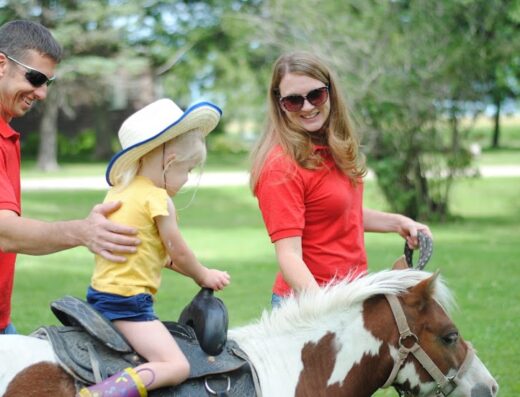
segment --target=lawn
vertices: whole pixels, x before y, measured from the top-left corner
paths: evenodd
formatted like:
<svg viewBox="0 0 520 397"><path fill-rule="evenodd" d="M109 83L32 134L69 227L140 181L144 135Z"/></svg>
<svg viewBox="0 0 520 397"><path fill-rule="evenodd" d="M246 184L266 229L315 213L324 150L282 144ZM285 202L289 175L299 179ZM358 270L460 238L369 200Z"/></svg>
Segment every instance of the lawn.
<svg viewBox="0 0 520 397"><path fill-rule="evenodd" d="M459 307L452 315L463 336L472 342L479 351L479 355L500 383L502 396L520 396L520 382L517 371L520 366L520 345L515 342L520 324L520 294L517 287L519 276L520 238L520 185L517 178L466 179L455 186L451 210L460 217L453 223L431 225L435 238L434 255L428 267L431 271L438 269L455 294ZM268 240L255 201L246 187L229 187L225 188L199 188L191 205L180 212L179 219L184 235L204 264L228 270L232 277L232 284L219 295L228 306L231 328L258 318L262 310L269 307L270 289L276 269L272 246ZM83 247L43 257L19 256L13 301L13 319L21 333L28 333L41 324L58 323L48 308L50 301L67 294L83 297L92 270L93 256ZM103 199L103 192L94 191L76 192L66 191L52 192L23 192L24 215L48 220L84 217L93 205ZM184 306L198 289L192 282L171 272L166 272L158 298L157 312L164 319L176 319ZM389 267L402 252L403 243L399 236L388 234L368 234L366 240L371 272ZM366 187L366 206L384 209L385 205L374 183L369 181ZM192 193L188 191L176 198L177 206L182 208L190 201ZM393 390L377 392L378 397L397 395Z"/></svg>

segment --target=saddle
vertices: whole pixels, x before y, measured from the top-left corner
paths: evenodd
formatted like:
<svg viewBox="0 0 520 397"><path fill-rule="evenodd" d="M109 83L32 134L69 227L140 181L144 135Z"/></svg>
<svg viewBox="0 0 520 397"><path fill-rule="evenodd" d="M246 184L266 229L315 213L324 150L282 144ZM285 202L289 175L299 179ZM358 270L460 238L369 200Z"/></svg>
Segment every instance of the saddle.
<svg viewBox="0 0 520 397"><path fill-rule="evenodd" d="M254 369L247 356L234 341L227 340L227 311L222 301L212 295L212 290L202 289L183 311L178 322L163 322L187 358L190 363L190 377L180 385L158 389L150 392L149 397L228 396L244 397L251 396L260 396L260 388ZM126 340L111 323L87 303L77 298L67 296L51 303L51 309L64 326L42 326L31 335L51 342L58 362L76 381L78 387L94 384L128 367L134 367L146 362L130 346Z"/></svg>

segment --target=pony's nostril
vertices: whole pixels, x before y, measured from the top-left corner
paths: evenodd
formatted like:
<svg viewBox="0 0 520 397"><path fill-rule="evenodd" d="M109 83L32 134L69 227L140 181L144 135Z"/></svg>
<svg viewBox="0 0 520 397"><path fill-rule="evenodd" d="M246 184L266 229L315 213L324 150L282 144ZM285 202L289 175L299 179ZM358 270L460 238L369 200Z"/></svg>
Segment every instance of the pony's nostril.
<svg viewBox="0 0 520 397"><path fill-rule="evenodd" d="M491 385L487 385L483 383L480 383L474 386L471 390L471 397L495 397L497 394L498 390L498 386L496 382L495 382Z"/></svg>

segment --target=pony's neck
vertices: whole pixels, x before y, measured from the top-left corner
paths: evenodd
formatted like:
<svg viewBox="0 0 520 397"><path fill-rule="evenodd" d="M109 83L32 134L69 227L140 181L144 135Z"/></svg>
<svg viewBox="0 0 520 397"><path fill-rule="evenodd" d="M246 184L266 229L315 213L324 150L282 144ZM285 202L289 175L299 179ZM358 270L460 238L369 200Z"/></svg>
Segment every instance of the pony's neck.
<svg viewBox="0 0 520 397"><path fill-rule="evenodd" d="M331 314L321 318L308 318L306 322L301 316L293 316L289 313L274 313L270 316L265 314L259 323L230 331L229 338L235 340L250 358L259 377L263 395L290 395L307 396L318 390L327 390L327 396L354 395L358 397L371 396L382 383L370 385L370 374L360 374L359 364L371 357L370 368L377 364L377 357L383 343L366 330L363 323L362 303L346 308L340 316ZM363 382L355 381L351 371L365 379ZM296 320L291 328L290 319ZM284 319L290 323L283 323Z"/></svg>

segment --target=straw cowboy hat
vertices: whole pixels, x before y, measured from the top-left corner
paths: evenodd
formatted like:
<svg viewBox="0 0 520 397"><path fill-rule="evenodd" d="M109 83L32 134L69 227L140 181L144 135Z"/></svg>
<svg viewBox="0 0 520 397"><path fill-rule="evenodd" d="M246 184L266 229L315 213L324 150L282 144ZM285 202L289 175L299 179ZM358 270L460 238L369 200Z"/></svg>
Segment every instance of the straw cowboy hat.
<svg viewBox="0 0 520 397"><path fill-rule="evenodd" d="M123 149L115 154L110 161L106 173L106 179L109 185L113 186L115 177L143 156L152 150L175 137L194 129L200 129L204 135L208 134L217 126L222 113L221 109L209 102L200 102L190 106L185 112L170 99L164 98L151 103L130 116L123 123L118 133L119 140Z"/></svg>

